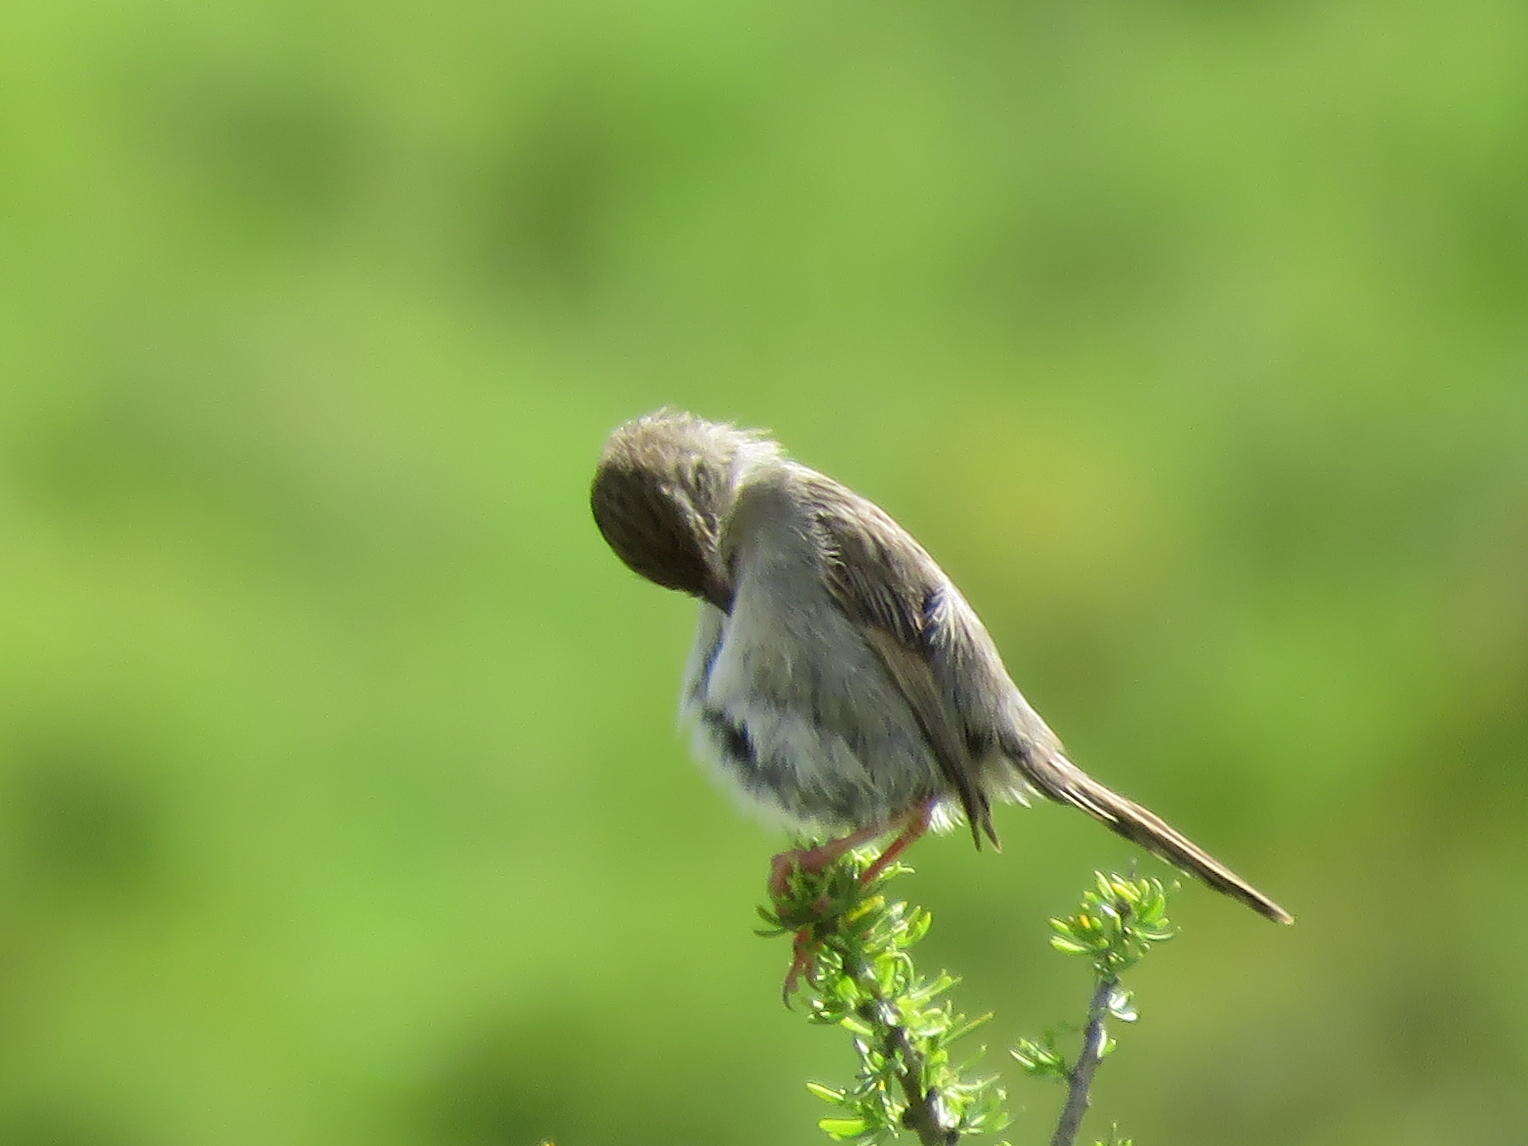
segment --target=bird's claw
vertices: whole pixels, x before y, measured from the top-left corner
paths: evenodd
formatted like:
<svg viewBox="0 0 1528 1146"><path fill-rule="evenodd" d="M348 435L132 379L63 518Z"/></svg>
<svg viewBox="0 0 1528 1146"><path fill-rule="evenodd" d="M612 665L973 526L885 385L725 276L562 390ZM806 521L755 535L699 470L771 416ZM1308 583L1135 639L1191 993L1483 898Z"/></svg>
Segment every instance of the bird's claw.
<svg viewBox="0 0 1528 1146"><path fill-rule="evenodd" d="M811 927L804 927L797 931L793 943L793 959L782 986L782 1001L789 1010L791 998L795 993L804 974L809 983L814 981L811 971L818 944L814 938Z"/></svg>

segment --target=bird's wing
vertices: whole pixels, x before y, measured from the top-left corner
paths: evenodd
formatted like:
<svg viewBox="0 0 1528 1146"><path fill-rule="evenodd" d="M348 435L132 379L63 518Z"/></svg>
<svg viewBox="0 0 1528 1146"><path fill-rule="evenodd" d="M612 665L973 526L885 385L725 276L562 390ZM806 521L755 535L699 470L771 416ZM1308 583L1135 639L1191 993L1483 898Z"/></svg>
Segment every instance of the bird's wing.
<svg viewBox="0 0 1528 1146"><path fill-rule="evenodd" d="M904 529L874 504L820 474L803 470L800 479L801 504L818 532L825 560L825 582L836 604L858 628L907 703L943 773L958 794L978 845L983 833L996 844L988 796L979 781L968 730L955 703L951 680L939 678L949 660L934 653L944 639L938 621L943 603L954 589L936 563Z"/></svg>
<svg viewBox="0 0 1528 1146"><path fill-rule="evenodd" d="M1006 758L1028 784L1055 801L1071 805L1277 922L1291 921L1286 911L1155 814L1089 776L1066 757L1060 741L1014 686L984 625L936 563L908 533L878 507L834 481L803 467L798 475L800 503L819 535L825 564L825 581L836 604L859 628L913 712L942 771L958 793L979 847L983 833L996 844L988 793L978 769L991 754Z"/></svg>
<svg viewBox="0 0 1528 1146"><path fill-rule="evenodd" d="M972 824L994 839L986 791L977 781L978 763L994 753L1008 759L1027 784L1050 798L1077 807L1115 827L1118 819L1102 804L1089 777L1067 759L1059 740L1011 682L992 638L974 611L929 554L883 510L836 482L811 472L801 480L808 512L821 534L826 561L826 579L836 603L860 628L915 713L943 769L958 791Z"/></svg>

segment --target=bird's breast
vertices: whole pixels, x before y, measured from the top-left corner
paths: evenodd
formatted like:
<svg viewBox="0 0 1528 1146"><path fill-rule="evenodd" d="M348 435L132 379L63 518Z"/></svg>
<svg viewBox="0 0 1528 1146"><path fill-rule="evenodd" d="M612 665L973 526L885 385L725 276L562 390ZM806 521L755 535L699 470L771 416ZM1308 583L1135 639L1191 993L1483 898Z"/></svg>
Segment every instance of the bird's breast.
<svg viewBox="0 0 1528 1146"><path fill-rule="evenodd" d="M888 819L943 789L942 777L913 716L872 651L823 590L819 599L806 592L782 601L778 583L763 591L740 588L730 615L705 605L685 677L681 714L692 729L696 753L725 782L765 812L801 828L861 826Z"/></svg>

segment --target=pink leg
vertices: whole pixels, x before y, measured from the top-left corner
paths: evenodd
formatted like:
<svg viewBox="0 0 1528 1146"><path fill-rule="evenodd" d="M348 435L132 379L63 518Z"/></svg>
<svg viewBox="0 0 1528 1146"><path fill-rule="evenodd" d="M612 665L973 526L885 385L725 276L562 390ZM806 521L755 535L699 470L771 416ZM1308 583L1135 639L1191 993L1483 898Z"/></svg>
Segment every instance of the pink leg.
<svg viewBox="0 0 1528 1146"><path fill-rule="evenodd" d="M891 828L892 824L878 824L856 831L848 836L807 849L794 849L772 856L768 888L773 898L780 898L786 893L790 874L798 869L815 874L823 871L849 850L885 834Z"/></svg>
<svg viewBox="0 0 1528 1146"><path fill-rule="evenodd" d="M929 829L936 801L932 799L920 805L910 814L902 831L882 853L860 876L861 884L868 885L876 878Z"/></svg>
<svg viewBox="0 0 1528 1146"><path fill-rule="evenodd" d="M816 945L813 941L811 927L800 929L795 935L793 945L793 960L782 987L782 999L789 1008L789 999L795 992L802 974L809 972L815 953Z"/></svg>
<svg viewBox="0 0 1528 1146"><path fill-rule="evenodd" d="M772 856L768 888L773 898L780 898L786 893L790 874L798 869L815 874L823 871L848 851L898 827L902 830L883 853L860 877L862 883L868 884L880 874L928 830L938 798L932 798L917 806L914 810L888 822L869 826L842 838L807 849L795 849Z"/></svg>
<svg viewBox="0 0 1528 1146"><path fill-rule="evenodd" d="M773 898L782 898L787 891L789 876L794 870L803 869L813 873L819 873L852 848L875 838L900 825L901 831L882 853L858 878L862 885L870 884L927 831L937 802L936 798L925 801L910 812L889 822L862 829L846 837L808 849L794 849L772 857L769 889ZM813 937L813 928L809 926L796 931L793 946L793 960L783 985L782 996L787 1006L803 974L809 975L817 945ZM819 913L827 910L827 904L819 902L816 909Z"/></svg>

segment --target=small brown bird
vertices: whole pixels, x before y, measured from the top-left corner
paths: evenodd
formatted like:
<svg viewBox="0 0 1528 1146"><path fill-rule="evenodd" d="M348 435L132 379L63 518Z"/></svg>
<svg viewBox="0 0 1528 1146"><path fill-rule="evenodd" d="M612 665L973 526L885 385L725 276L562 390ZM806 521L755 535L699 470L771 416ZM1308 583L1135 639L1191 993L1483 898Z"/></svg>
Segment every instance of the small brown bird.
<svg viewBox="0 0 1528 1146"><path fill-rule="evenodd" d="M866 879L885 867L926 830L965 818L979 848L983 836L998 843L990 814L993 800L1024 800L1031 791L1072 806L1278 923L1292 922L1289 913L1150 811L1090 777L1065 756L1060 741L1014 686L985 627L944 572L912 537L877 506L820 473L787 459L766 436L664 409L626 423L610 435L594 479L590 501L598 528L617 555L643 578L701 599L699 629L684 676L682 710L695 731L697 752L745 795L800 830L845 834L825 845L775 856L770 887L778 893L794 865L820 870L852 846L897 831Z"/></svg>

